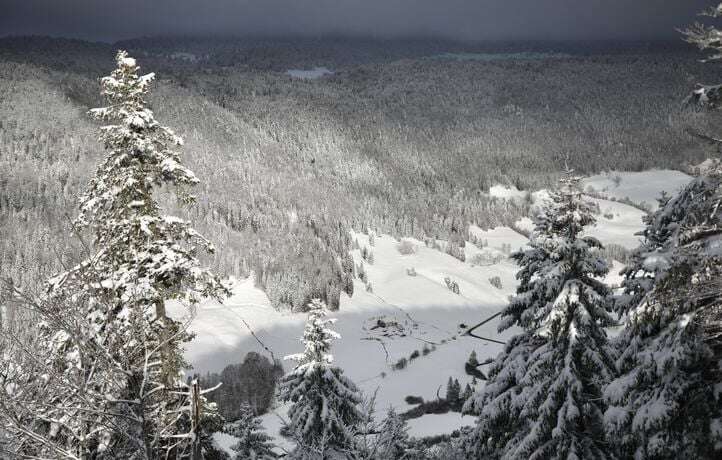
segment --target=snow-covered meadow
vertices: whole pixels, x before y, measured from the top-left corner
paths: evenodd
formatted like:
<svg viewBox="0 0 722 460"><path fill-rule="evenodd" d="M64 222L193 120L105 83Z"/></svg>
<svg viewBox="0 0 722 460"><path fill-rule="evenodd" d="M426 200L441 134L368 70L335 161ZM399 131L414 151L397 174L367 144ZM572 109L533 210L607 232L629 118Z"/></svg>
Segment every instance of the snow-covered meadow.
<svg viewBox="0 0 722 460"><path fill-rule="evenodd" d="M320 78L324 76L333 74L334 72L325 67L315 67L315 68L306 70L302 69L290 69L285 73L294 78L307 80L312 79L316 79Z"/></svg>

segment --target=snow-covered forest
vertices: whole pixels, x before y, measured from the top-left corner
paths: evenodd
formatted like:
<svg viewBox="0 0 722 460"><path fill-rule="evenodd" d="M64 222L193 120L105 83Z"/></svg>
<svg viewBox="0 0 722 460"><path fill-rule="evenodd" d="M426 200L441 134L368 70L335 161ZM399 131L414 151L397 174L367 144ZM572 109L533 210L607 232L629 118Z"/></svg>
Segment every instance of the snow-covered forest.
<svg viewBox="0 0 722 460"><path fill-rule="evenodd" d="M107 43L37 36L0 38L0 459L384 460L537 459L714 459L722 457L722 82L720 72L722 3L682 32L675 43L594 42L472 42L441 39L287 38L143 38Z"/></svg>

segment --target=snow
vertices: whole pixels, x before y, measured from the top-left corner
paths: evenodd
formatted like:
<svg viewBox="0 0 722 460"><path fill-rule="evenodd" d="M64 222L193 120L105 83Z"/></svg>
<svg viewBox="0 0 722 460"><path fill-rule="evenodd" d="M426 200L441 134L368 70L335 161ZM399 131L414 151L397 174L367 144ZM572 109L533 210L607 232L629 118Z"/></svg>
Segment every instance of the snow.
<svg viewBox="0 0 722 460"><path fill-rule="evenodd" d="M187 52L175 52L170 55L170 59L178 60L182 60L195 63L199 60L198 56L193 53Z"/></svg>
<svg viewBox="0 0 722 460"><path fill-rule="evenodd" d="M128 57L124 57L126 58L121 59L121 63L123 66L130 67L136 67L136 61L134 58Z"/></svg>
<svg viewBox="0 0 722 460"><path fill-rule="evenodd" d="M702 174L708 174L720 167L720 159L715 159L709 158L698 164L692 167L692 170Z"/></svg>
<svg viewBox="0 0 722 460"><path fill-rule="evenodd" d="M617 202L586 197L590 201L595 203L599 206L601 213L596 216L597 222L595 226L587 230L584 234L596 237L603 244L617 244L629 249L634 249L639 245L640 237L634 234L644 229L642 218L646 213L634 207L621 203Z"/></svg>
<svg viewBox="0 0 722 460"><path fill-rule="evenodd" d="M213 439L218 447L223 451L229 454L232 459L235 455L235 452L231 448L238 440L234 436L221 432L213 433Z"/></svg>
<svg viewBox="0 0 722 460"><path fill-rule="evenodd" d="M625 265L615 260L614 260L609 268L609 273L604 279L605 284L606 284L613 289L619 288L624 278L620 273L624 269Z"/></svg>
<svg viewBox="0 0 722 460"><path fill-rule="evenodd" d="M488 247L501 252L504 244L510 245L513 251L525 246L529 240L525 236L508 227L498 227L484 231L476 225L471 225L469 229L470 234L474 235L479 239L488 243ZM531 219L525 218L524 221L531 223ZM469 245L467 245L467 251L469 251ZM473 253L473 244L471 250Z"/></svg>
<svg viewBox="0 0 722 460"><path fill-rule="evenodd" d="M421 437L434 436L444 434L448 434L456 430L465 426L473 426L475 419L473 416L463 416L459 413L453 412L449 412L444 414L427 414L422 417L408 420L409 432L414 434L417 437Z"/></svg>
<svg viewBox="0 0 722 460"><path fill-rule="evenodd" d="M490 196L505 199L525 199L529 192L519 190L513 186L505 186L496 184L490 188L489 193Z"/></svg>
<svg viewBox="0 0 722 460"><path fill-rule="evenodd" d="M294 69L289 69L286 73L292 77L302 79L317 79L327 75L333 74L334 72L325 67L316 67L310 70Z"/></svg>
<svg viewBox="0 0 722 460"><path fill-rule="evenodd" d="M692 178L683 172L672 170L652 170L641 172L609 172L587 178L583 181L583 189L588 190L591 186L595 192L609 198L622 199L627 198L638 204L648 204L652 210L657 209L657 199L662 190L672 195L687 184ZM619 184L615 183L615 178L619 178Z"/></svg>

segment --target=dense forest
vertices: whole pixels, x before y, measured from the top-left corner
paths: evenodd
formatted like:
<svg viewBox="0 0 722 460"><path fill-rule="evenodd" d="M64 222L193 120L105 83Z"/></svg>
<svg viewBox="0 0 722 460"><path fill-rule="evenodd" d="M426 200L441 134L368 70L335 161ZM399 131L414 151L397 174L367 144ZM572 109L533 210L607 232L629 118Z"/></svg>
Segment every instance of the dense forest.
<svg viewBox="0 0 722 460"><path fill-rule="evenodd" d="M328 49L312 41L287 49L288 42L226 42L216 50L216 42L139 40L125 43L157 71L160 81L149 101L159 115L187 139L188 162L205 183L193 216L202 231L225 249L210 260L215 269L240 277L252 271L280 308L300 308L316 295L335 305L349 275L342 263L350 245L347 229L373 229L394 235L461 240L470 222L486 228L510 223L529 213L526 204L490 197L486 192L496 182L528 191L552 185L565 162L585 174L614 169L639 170L651 167L681 168L704 158L703 141L690 133L691 127L705 133L719 122L718 116L685 108L683 102L690 82L709 81L713 72L689 50L671 46L620 53L612 47L585 54L573 53L542 59L466 60L435 56L455 43L415 42L368 43L342 42ZM110 67L111 46L70 40L8 38L0 41L3 118L0 126L2 182L2 271L20 282L33 282L69 263L79 252L66 237L74 196L90 175L99 153L92 123L83 112L100 103L94 81ZM332 67L336 73L319 80L295 80L280 70L300 59ZM177 57L180 50L198 56L198 61Z"/></svg>

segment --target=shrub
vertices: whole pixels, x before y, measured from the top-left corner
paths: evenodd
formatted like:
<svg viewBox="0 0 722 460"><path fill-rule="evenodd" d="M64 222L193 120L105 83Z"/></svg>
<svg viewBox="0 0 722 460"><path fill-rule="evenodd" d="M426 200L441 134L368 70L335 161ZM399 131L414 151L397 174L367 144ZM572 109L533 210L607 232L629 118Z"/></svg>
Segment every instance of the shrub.
<svg viewBox="0 0 722 460"><path fill-rule="evenodd" d="M203 387L210 388L223 381L222 386L216 391L210 393L206 396L209 401L218 404L220 414L227 420L232 421L240 418L240 408L242 403L249 403L259 415L267 412L271 406L278 381L283 375L284 371L280 362L273 363L267 358L255 352L250 352L245 355L243 363L227 365L220 373L208 373L198 378Z"/></svg>
<svg viewBox="0 0 722 460"><path fill-rule="evenodd" d="M472 265L487 266L494 265L500 263L503 259L501 255L491 253L490 251L484 251L474 255L470 262Z"/></svg>
<svg viewBox="0 0 722 460"><path fill-rule="evenodd" d="M403 357L402 358L398 360L395 364L391 365L394 370L401 370L405 369L408 363L408 362L407 358Z"/></svg>
<svg viewBox="0 0 722 460"><path fill-rule="evenodd" d="M401 414L401 417L406 420L421 417L427 414L442 414L447 413L452 410L452 405L445 399L441 398L433 401L423 402L408 411Z"/></svg>
<svg viewBox="0 0 722 460"><path fill-rule="evenodd" d="M446 253L459 260L464 263L466 259L464 249L457 244L452 242L448 242L446 246Z"/></svg>
<svg viewBox="0 0 722 460"><path fill-rule="evenodd" d="M489 283L493 286L498 289L502 289L502 284L501 280L499 276L495 276L490 278L489 279Z"/></svg>
<svg viewBox="0 0 722 460"><path fill-rule="evenodd" d="M411 405L422 404L424 403L424 399L420 396L407 395L404 400L407 404Z"/></svg>
<svg viewBox="0 0 722 460"><path fill-rule="evenodd" d="M459 286L457 282L452 280L450 277L446 277L444 280L449 290L458 295L460 294L460 291Z"/></svg>
<svg viewBox="0 0 722 460"><path fill-rule="evenodd" d="M418 350L414 350L409 357L409 360L413 360L419 357L420 356L420 352Z"/></svg>
<svg viewBox="0 0 722 460"><path fill-rule="evenodd" d="M360 280L365 284L368 282L368 278L363 262L362 262L357 266L356 271L357 275Z"/></svg>
<svg viewBox="0 0 722 460"><path fill-rule="evenodd" d="M617 244L612 243L604 245L601 250L601 254L607 261L611 268L613 259L624 264L628 263L630 255L630 251L624 247Z"/></svg>
<svg viewBox="0 0 722 460"><path fill-rule="evenodd" d="M412 268L407 268L406 271L407 275L410 276L414 277L417 276L417 271L416 273L415 268L411 267Z"/></svg>
<svg viewBox="0 0 722 460"><path fill-rule="evenodd" d="M410 241L408 240L402 240L401 242L397 244L397 249L400 254L405 255L412 255L416 253L416 245Z"/></svg>

